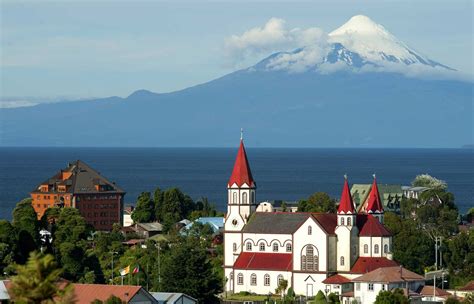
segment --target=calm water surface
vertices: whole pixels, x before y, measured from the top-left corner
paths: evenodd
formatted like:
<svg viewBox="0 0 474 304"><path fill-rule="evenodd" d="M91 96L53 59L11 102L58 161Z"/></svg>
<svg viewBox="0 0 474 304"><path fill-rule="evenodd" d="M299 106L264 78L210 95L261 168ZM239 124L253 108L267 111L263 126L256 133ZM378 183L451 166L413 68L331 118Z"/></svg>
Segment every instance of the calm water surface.
<svg viewBox="0 0 474 304"><path fill-rule="evenodd" d="M226 184L231 172L237 149L223 148L0 148L0 218L10 219L15 204L24 197L41 182L54 174L73 160L81 159L126 190L125 203L133 203L141 191L152 191L158 186L162 188L178 187L195 199L204 196L217 205L218 209L224 210L226 205ZM460 211L464 212L474 205L474 150L464 149L296 149L248 148L247 152L254 177L258 186L257 201L278 199L287 200L297 200L304 198L317 191L324 191L335 197L339 196L342 188L343 176L347 172L351 183L370 183L374 172L377 173L379 183L400 184L408 184L417 174L428 173L448 182L449 188L455 195Z"/></svg>

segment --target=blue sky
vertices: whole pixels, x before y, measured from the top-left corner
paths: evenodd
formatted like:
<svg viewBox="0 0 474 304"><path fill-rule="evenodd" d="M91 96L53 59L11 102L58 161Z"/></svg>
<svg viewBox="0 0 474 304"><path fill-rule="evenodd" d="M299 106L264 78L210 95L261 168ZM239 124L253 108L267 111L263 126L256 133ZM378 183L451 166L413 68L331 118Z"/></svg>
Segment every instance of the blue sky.
<svg viewBox="0 0 474 304"><path fill-rule="evenodd" d="M364 14L383 26L409 46L435 60L469 74L473 74L473 6L471 1L356 1L307 1L303 2L269 1L250 2L246 1L171 1L167 2L151 1L71 1L51 2L29 1L1 1L1 100L23 102L48 100L60 98L84 98L116 95L125 96L138 89L146 89L156 92L168 92L208 81L245 66L250 65L270 54L254 53L243 58L231 58L235 55L226 49L225 44L232 35L240 35L249 29L262 26L272 17L284 19L287 27L304 29L318 27L327 33L341 25L354 15Z"/></svg>

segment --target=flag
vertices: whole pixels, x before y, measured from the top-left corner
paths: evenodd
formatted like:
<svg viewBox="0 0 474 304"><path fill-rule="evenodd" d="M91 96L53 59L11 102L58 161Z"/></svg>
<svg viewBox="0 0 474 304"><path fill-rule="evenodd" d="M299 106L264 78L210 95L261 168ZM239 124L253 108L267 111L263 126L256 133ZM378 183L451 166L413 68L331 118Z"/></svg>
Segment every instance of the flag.
<svg viewBox="0 0 474 304"><path fill-rule="evenodd" d="M139 272L139 266L138 266L134 268L132 273L134 274Z"/></svg>
<svg viewBox="0 0 474 304"><path fill-rule="evenodd" d="M123 276L124 276L130 272L130 265L122 269L120 269L120 275Z"/></svg>

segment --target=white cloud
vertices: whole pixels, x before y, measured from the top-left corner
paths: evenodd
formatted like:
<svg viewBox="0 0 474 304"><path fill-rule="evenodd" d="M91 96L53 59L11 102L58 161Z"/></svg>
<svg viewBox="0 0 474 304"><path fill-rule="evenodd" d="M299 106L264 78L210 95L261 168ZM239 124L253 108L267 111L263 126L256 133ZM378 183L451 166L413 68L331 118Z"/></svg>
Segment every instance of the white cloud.
<svg viewBox="0 0 474 304"><path fill-rule="evenodd" d="M233 35L226 39L224 46L225 53L232 62L237 63L251 57L263 55L268 55L273 52L282 51L288 51L300 47L326 44L327 36L324 31L319 28L314 27L305 29L296 28L290 29L286 26L286 21L278 18L271 18L261 27L256 27L249 30L240 35Z"/></svg>

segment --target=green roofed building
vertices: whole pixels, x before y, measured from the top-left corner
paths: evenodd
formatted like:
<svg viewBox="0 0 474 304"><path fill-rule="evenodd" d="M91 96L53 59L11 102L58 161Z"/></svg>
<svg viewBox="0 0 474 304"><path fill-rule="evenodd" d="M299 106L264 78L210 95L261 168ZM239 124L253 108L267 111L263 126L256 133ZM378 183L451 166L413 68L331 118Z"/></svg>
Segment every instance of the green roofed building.
<svg viewBox="0 0 474 304"><path fill-rule="evenodd" d="M400 204L403 196L402 185L378 184L378 189L380 194L380 198L383 204L384 210L388 211L399 212L400 210ZM366 201L371 190L372 184L353 184L351 188L351 193L355 206L359 212L363 205Z"/></svg>

